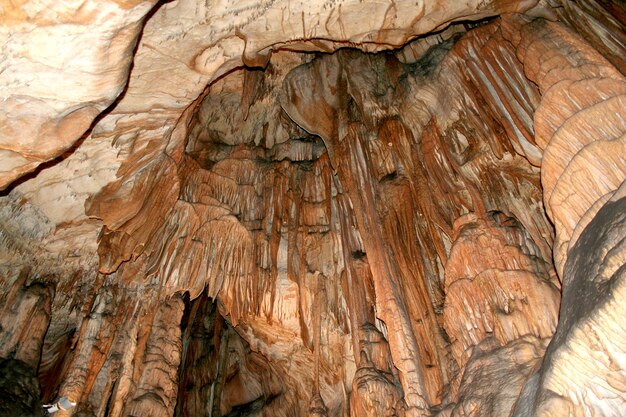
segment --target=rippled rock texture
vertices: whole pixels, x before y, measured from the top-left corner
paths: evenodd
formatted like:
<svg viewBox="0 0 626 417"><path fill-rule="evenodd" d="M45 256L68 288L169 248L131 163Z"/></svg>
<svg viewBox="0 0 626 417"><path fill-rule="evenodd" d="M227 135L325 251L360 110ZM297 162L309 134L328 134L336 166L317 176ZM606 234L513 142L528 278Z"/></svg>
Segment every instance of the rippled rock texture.
<svg viewBox="0 0 626 417"><path fill-rule="evenodd" d="M625 228L626 112L626 11L621 4L606 2L336 2L317 4L250 1L235 5L180 0L160 3L138 1L27 3L2 6L6 59L0 78L6 105L2 111L0 225L0 368L0 411L8 415L36 415L41 404L66 396L78 405L58 415L101 416L618 416L626 414Z"/></svg>

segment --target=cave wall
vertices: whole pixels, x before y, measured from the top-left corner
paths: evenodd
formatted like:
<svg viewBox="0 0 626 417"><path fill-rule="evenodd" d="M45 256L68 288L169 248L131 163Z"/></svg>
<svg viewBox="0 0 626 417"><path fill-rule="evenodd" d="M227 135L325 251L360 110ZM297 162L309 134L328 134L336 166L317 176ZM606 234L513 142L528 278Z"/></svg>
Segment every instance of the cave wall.
<svg viewBox="0 0 626 417"><path fill-rule="evenodd" d="M175 18L187 4L176 2L158 8L145 27L126 94L71 155L3 193L0 358L18 373L0 388L16 381L30 393L14 400L32 410L62 394L78 402L75 415L423 416L524 415L620 415L624 410L624 322L620 304L623 282L624 105L623 10L612 4L582 2L553 9L543 5L527 14L453 25L431 37L419 38L399 49L375 55L345 48L332 54L294 51L337 47L313 41L252 56L229 47L235 62L266 67L232 69L228 63L189 82L185 71L158 86L184 98L172 106L158 101L170 92L147 93L151 35L158 27L178 27ZM414 32L388 32L391 46L401 46ZM386 40L378 39L363 50L389 47ZM506 2L498 12L530 7Z"/></svg>

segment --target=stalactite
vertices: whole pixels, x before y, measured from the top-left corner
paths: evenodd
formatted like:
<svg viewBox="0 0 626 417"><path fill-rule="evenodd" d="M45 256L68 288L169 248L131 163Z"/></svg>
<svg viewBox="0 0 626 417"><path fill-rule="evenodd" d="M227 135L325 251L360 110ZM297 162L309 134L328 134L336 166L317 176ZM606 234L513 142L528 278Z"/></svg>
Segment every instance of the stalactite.
<svg viewBox="0 0 626 417"><path fill-rule="evenodd" d="M74 150L0 194L0 380L0 411L10 397L21 416L36 413L40 396L51 402L64 395L78 402L76 416L194 415L224 416L422 416L620 414L624 407L620 302L623 298L624 104L624 12L621 4L602 1L447 3L399 1L390 6L372 2L326 5L317 13L280 2L237 7L237 19L221 4L209 10L201 1L163 2L147 22L140 45L131 53L147 3L132 5L121 23L121 2L105 2L111 30L121 37L106 44L112 61L134 59L127 91ZM0 160L14 164L0 170L1 187L67 145L123 87L127 73L107 64L104 74L83 80L89 96L67 106L76 89L30 120L28 106L50 106L52 97L21 96L18 108L13 95L5 101L13 118L0 117L0 124L30 140L0 140ZM11 14L22 31L7 39L8 62L0 76L14 76L13 55L31 23ZM37 58L40 47L30 49L15 85L29 78L30 55ZM51 142L41 151L21 147L45 133ZM52 6L44 14L55 31L58 17L73 19ZM86 4L80 19L103 18ZM64 23L63 29L89 30L90 25ZM40 66L60 72L45 57ZM33 37L48 39L33 25ZM35 75L30 83L44 91ZM503 15L530 9L527 15ZM413 38L435 28L437 33Z"/></svg>
<svg viewBox="0 0 626 417"><path fill-rule="evenodd" d="M355 207L356 220L360 230L368 231L362 236L365 251L369 259L376 293L377 312L386 323L390 330L392 355L399 370L399 377L405 392L405 401L413 413L423 413L427 407L426 398L426 390L423 380L423 376L419 370L421 359L418 359L418 347L410 323L405 301L399 294L400 288L397 267L389 257L387 250L383 245L384 241L376 225L380 223L376 208L372 180L369 176L367 160L363 152L359 129L355 126L350 126L348 135L343 140L341 153L349 163L340 165L338 174L343 183L347 184L350 198Z"/></svg>

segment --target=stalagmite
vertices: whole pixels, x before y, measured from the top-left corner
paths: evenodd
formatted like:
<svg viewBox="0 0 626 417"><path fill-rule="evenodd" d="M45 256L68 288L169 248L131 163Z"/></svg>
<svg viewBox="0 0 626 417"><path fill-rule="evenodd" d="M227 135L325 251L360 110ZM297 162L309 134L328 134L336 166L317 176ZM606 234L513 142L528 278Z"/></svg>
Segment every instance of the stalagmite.
<svg viewBox="0 0 626 417"><path fill-rule="evenodd" d="M599 0L413 1L336 0L332 2L155 0L57 1L0 2L0 99L0 362L0 416L171 417L375 417L626 416L626 217L626 9L623 3Z"/></svg>

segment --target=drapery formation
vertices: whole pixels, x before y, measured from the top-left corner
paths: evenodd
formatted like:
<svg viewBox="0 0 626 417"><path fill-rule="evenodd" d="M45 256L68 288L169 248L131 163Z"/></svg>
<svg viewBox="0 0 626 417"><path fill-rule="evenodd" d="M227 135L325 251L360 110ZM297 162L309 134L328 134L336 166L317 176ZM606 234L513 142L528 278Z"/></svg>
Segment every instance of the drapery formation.
<svg viewBox="0 0 626 417"><path fill-rule="evenodd" d="M553 8L528 2L504 2L482 11L466 5L476 19L511 11L530 12L441 27L430 1L411 7L401 2L386 9L383 27L358 26L350 17L379 12L374 5L334 12L342 35L307 32L304 10L298 17L305 34L276 29L267 16L265 36L252 31L261 21L243 7L241 28L222 28L188 1L163 4L147 21L126 94L66 158L3 192L0 212L2 253L0 367L7 370L0 386L19 416L37 412L38 403L63 395L77 402L77 416L174 416L217 415L326 416L619 415L626 409L624 349L624 189L626 150L624 11L614 4L579 2ZM67 98L75 109L98 108L79 124L62 110L50 113L57 126L71 124L45 155L28 154L25 141L5 184L69 147L116 95L109 86L94 92L88 108ZM108 48L117 86L149 7L139 2L109 21L126 37ZM194 45L205 31L222 40L207 47L189 63L161 50L176 45ZM184 29L177 17L192 10L199 23ZM463 18L466 8L446 9L450 20ZM334 50L353 45L367 51L403 47L377 54L350 49ZM173 72L148 70L162 60ZM404 42L437 27L437 34ZM262 14L275 15L276 5L265 5ZM158 28L174 30L162 39Z"/></svg>

